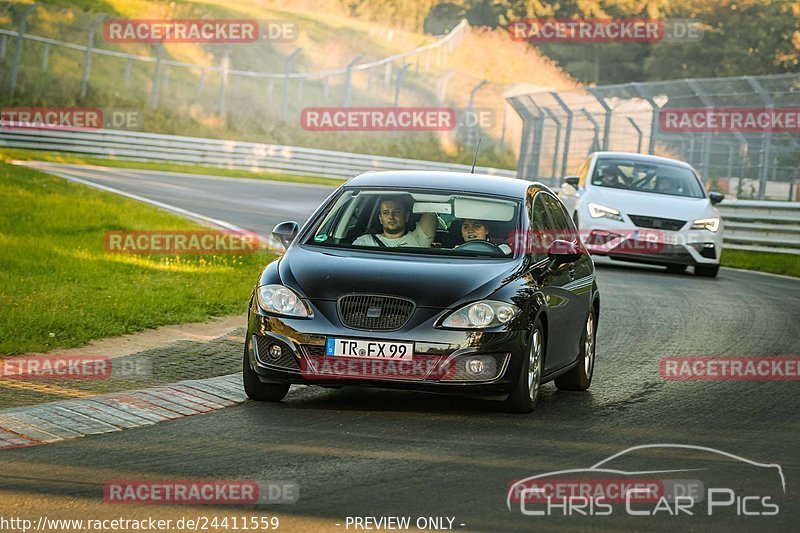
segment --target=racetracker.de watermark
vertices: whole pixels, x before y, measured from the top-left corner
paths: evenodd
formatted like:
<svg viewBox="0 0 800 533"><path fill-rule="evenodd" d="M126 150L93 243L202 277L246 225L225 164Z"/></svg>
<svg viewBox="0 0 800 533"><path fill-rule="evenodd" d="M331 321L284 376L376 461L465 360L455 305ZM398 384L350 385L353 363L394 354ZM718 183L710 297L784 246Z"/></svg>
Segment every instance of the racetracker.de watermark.
<svg viewBox="0 0 800 533"><path fill-rule="evenodd" d="M661 130L665 132L735 132L750 133L773 132L800 132L800 108L676 108L674 109L662 109L659 114L659 125Z"/></svg>
<svg viewBox="0 0 800 533"><path fill-rule="evenodd" d="M111 108L105 109L90 107L85 108L75 107L16 107L14 108L0 108L0 129L9 130L46 129L76 131L89 131L103 129L141 130L143 126L143 116L142 111L137 109Z"/></svg>
<svg viewBox="0 0 800 533"><path fill-rule="evenodd" d="M260 40L279 41L295 41L299 35L297 22L287 20L275 20L259 21L251 19L159 19L155 20L135 19L111 19L103 23L103 37L106 42L113 43L253 43Z"/></svg>
<svg viewBox="0 0 800 533"><path fill-rule="evenodd" d="M245 232L218 231L110 231L105 233L104 242L106 252L118 254L139 254L143 255L162 254L248 254L257 253L261 247L258 234Z"/></svg>
<svg viewBox="0 0 800 533"><path fill-rule="evenodd" d="M702 40L703 36L702 24L696 20L682 19L613 18L599 19L575 19L541 18L539 19L517 19L509 24L508 29L512 40L520 42L549 43L599 43L622 42L648 43L695 42Z"/></svg>
<svg viewBox="0 0 800 533"><path fill-rule="evenodd" d="M52 356L31 355L27 356L10 356L0 360L0 379L29 380L89 380L112 379L127 379L131 380L147 378L152 376L152 362L150 358L141 356L131 356L112 359L105 356L88 355L82 356Z"/></svg>
<svg viewBox="0 0 800 533"><path fill-rule="evenodd" d="M104 502L111 504L198 505L250 505L273 504L290 504L299 501L299 483L292 481L209 480L113 480L104 485Z"/></svg>
<svg viewBox="0 0 800 533"><path fill-rule="evenodd" d="M576 243L578 238L591 253L601 253L610 252L632 254L657 254L662 252L666 244L674 245L685 244L685 238L678 239L675 234L669 234L661 230L645 228L643 229L617 229L613 231L603 230L578 230L574 235L566 235L562 232L558 231L515 230L510 233L508 240L511 250L534 255L546 254L552 251L566 253L567 243Z"/></svg>
<svg viewBox="0 0 800 533"><path fill-rule="evenodd" d="M301 110L300 123L302 128L309 131L447 131L454 129L458 124L457 114L454 109L445 107L312 107Z"/></svg>
<svg viewBox="0 0 800 533"><path fill-rule="evenodd" d="M700 357L665 357L661 359L660 368L662 378L666 380L676 380L721 381L725 380L740 381L750 380L755 381L795 381L800 380L800 356L772 357L728 357L702 356Z"/></svg>

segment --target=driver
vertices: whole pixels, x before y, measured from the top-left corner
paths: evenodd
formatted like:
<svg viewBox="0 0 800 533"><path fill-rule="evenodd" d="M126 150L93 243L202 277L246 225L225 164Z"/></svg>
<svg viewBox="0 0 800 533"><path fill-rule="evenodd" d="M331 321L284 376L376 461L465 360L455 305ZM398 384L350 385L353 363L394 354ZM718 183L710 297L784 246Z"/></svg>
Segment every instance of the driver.
<svg viewBox="0 0 800 533"><path fill-rule="evenodd" d="M490 234L488 226L485 221L474 219L464 219L461 226L462 237L465 243L472 241L489 241ZM501 244L496 246L506 255L511 253L511 248L506 244Z"/></svg>
<svg viewBox="0 0 800 533"><path fill-rule="evenodd" d="M438 218L434 213L424 213L412 232L407 232L406 227L410 214L407 202L401 197L389 197L381 201L379 208L379 217L383 230L381 235L366 234L359 237L352 243L354 246L409 247L429 248L435 237Z"/></svg>

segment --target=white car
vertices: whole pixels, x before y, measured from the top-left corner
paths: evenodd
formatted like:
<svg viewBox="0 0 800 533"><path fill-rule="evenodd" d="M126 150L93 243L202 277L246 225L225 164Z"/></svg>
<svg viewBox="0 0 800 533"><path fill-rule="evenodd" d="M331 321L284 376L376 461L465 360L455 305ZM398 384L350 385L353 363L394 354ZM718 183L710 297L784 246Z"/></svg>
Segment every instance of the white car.
<svg viewBox="0 0 800 533"><path fill-rule="evenodd" d="M578 227L582 240L590 253L627 261L665 265L670 272L679 273L691 265L698 276L715 277L718 273L723 241L723 226L720 214L714 206L725 198L722 194L713 192L707 194L693 168L687 163L662 157L622 152L598 152L590 155L577 175L565 178L559 195Z"/></svg>

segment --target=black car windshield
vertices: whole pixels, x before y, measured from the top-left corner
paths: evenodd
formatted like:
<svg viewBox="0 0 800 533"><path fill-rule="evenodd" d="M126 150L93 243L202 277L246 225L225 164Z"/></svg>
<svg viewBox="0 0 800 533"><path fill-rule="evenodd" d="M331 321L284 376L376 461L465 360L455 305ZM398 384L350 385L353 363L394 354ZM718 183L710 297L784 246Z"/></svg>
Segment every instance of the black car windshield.
<svg viewBox="0 0 800 533"><path fill-rule="evenodd" d="M383 190L351 189L343 192L319 220L304 244L332 248L374 250L382 252L415 253L456 258L479 257L503 259L513 257L511 242L520 228L520 202L511 199L458 193L437 193L398 189L389 191Z"/></svg>
<svg viewBox="0 0 800 533"><path fill-rule="evenodd" d="M652 193L697 198L704 198L703 190L695 175L690 169L674 165L657 163L649 161L636 161L620 159L598 159L590 184L596 186Z"/></svg>

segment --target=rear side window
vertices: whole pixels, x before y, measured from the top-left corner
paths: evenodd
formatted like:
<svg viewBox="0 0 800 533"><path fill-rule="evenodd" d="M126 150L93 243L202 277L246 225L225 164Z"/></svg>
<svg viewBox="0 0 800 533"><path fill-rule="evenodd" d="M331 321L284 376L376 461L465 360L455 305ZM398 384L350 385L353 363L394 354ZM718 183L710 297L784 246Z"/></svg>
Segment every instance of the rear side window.
<svg viewBox="0 0 800 533"><path fill-rule="evenodd" d="M539 261L547 257L547 253L554 231L553 225L548 216L544 201L545 193L540 193L536 195L533 203L531 215L531 241L529 245L530 254L534 261Z"/></svg>
<svg viewBox="0 0 800 533"><path fill-rule="evenodd" d="M553 230L552 240L559 239L572 241L576 238L574 226L570 220L566 211L561 203L555 198L549 195L544 195L544 201L549 215L552 222Z"/></svg>

